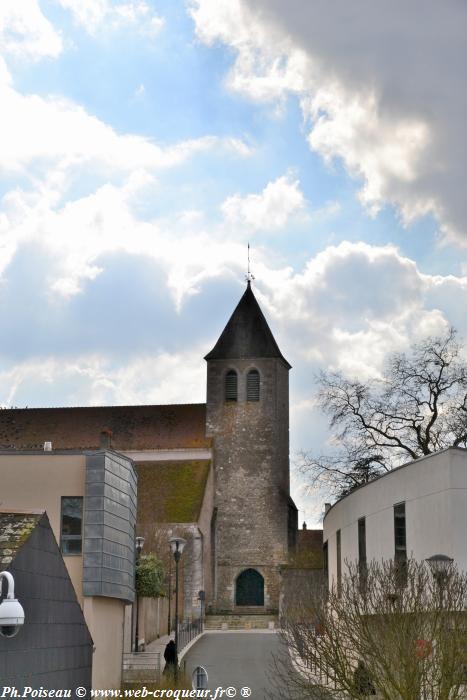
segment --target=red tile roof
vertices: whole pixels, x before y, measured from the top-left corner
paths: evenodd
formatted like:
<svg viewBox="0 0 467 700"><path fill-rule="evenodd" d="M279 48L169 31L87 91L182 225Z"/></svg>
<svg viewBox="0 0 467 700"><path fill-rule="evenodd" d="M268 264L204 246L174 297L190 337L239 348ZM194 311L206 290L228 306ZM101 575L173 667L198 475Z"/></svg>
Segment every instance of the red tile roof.
<svg viewBox="0 0 467 700"><path fill-rule="evenodd" d="M322 551L323 543L323 529L300 529L298 531L297 546L299 551L316 550Z"/></svg>
<svg viewBox="0 0 467 700"><path fill-rule="evenodd" d="M109 431L111 435L111 447L118 451L182 448L208 448L212 442L206 438L206 404L175 405L119 406L95 407L52 408L0 409L0 449L42 449L44 442L51 441L54 449L98 449L101 445L101 434Z"/></svg>

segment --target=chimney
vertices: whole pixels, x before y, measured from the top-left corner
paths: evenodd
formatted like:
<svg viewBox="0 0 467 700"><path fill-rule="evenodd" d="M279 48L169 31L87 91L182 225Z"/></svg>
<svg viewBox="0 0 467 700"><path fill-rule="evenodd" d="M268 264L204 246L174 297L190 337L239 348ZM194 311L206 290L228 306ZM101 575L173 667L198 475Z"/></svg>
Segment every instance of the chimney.
<svg viewBox="0 0 467 700"><path fill-rule="evenodd" d="M302 529L305 530L307 529L307 525L306 522L303 522L303 524Z"/></svg>
<svg viewBox="0 0 467 700"><path fill-rule="evenodd" d="M330 510L331 506L331 504L330 503L326 503L325 502L324 507L325 514Z"/></svg>
<svg viewBox="0 0 467 700"><path fill-rule="evenodd" d="M100 436L100 448L103 449L110 449L111 447L111 442L112 434L111 430L107 429L101 431Z"/></svg>
<svg viewBox="0 0 467 700"><path fill-rule="evenodd" d="M50 441L45 441L43 447L44 452L52 452L52 442Z"/></svg>

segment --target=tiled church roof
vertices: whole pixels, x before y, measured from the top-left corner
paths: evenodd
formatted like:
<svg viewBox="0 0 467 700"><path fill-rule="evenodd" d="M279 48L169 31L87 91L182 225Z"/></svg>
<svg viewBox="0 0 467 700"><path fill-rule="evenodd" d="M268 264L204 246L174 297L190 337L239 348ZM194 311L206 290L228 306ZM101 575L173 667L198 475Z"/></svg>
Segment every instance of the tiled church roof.
<svg viewBox="0 0 467 700"><path fill-rule="evenodd" d="M205 360L220 359L276 358L281 358L288 368L292 367L282 355L252 290L248 280L247 288L224 329L214 348L205 356Z"/></svg>
<svg viewBox="0 0 467 700"><path fill-rule="evenodd" d="M101 445L101 434L105 432L110 433L112 449L125 451L151 449L192 448L203 448L211 446L210 440L206 438L206 404L175 405L121 406L95 407L5 409L0 410L0 449L42 449L44 442L51 441L54 449L98 449Z"/></svg>

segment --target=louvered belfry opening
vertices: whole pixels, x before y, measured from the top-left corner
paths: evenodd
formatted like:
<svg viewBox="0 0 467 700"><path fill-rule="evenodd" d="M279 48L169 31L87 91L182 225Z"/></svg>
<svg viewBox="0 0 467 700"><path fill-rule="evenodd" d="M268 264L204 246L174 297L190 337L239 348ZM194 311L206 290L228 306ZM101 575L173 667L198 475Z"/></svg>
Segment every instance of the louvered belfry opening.
<svg viewBox="0 0 467 700"><path fill-rule="evenodd" d="M247 379L247 401L260 401L260 376L258 371L254 369L248 372Z"/></svg>
<svg viewBox="0 0 467 700"><path fill-rule="evenodd" d="M235 370L229 370L226 375L225 380L225 401L237 401L237 394L238 396L237 387L238 382L237 378L237 374Z"/></svg>

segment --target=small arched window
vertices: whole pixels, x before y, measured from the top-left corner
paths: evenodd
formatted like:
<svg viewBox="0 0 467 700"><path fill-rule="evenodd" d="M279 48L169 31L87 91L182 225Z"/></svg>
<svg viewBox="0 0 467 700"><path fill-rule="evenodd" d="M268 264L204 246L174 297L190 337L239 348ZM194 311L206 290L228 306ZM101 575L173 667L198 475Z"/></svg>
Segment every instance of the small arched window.
<svg viewBox="0 0 467 700"><path fill-rule="evenodd" d="M260 401L260 377L259 372L255 369L248 371L247 378L247 401Z"/></svg>
<svg viewBox="0 0 467 700"><path fill-rule="evenodd" d="M225 401L237 401L237 385L238 383L237 378L237 374L235 370L229 370L226 375L225 380Z"/></svg>

